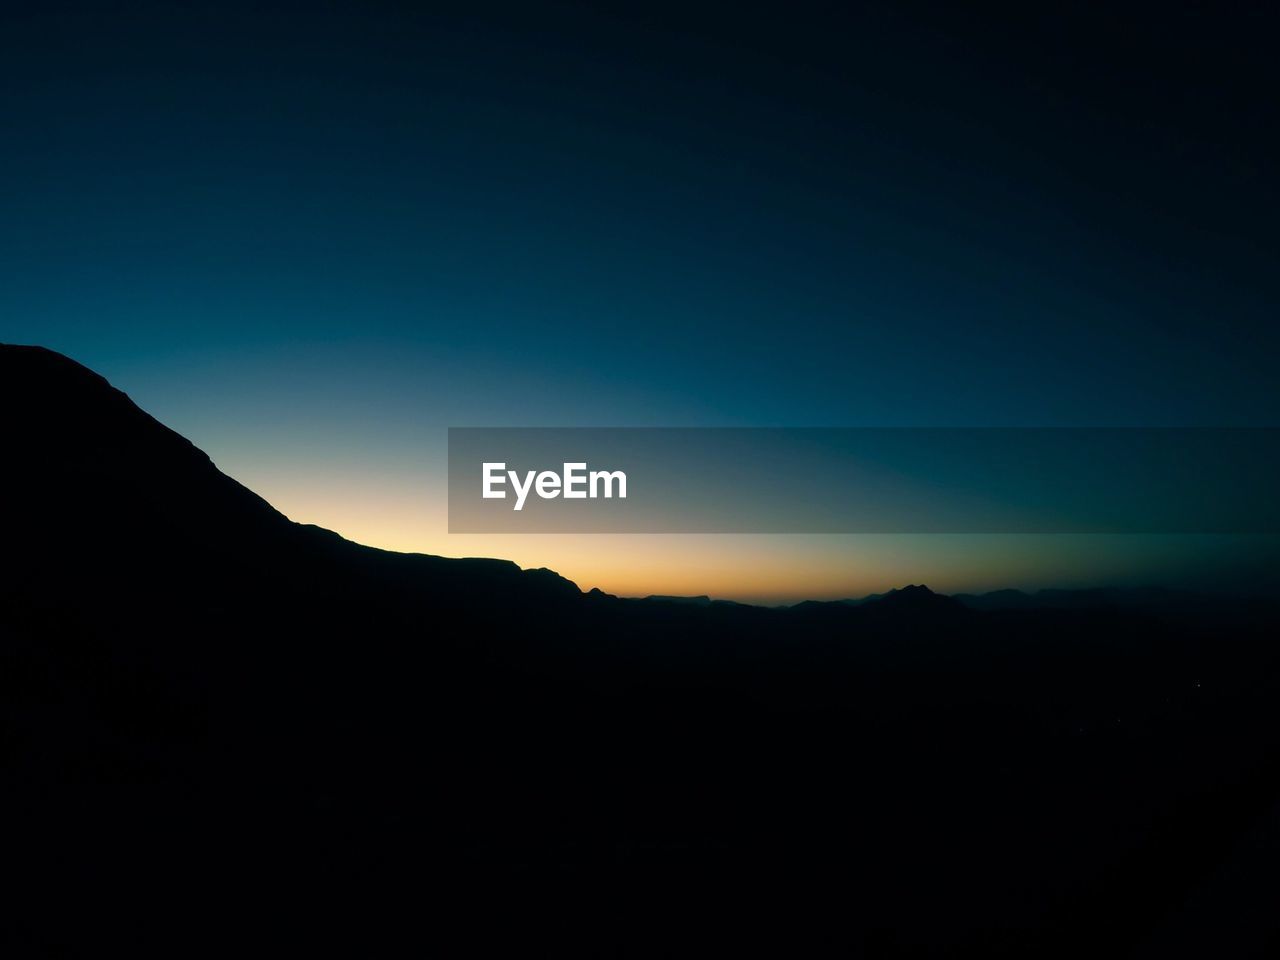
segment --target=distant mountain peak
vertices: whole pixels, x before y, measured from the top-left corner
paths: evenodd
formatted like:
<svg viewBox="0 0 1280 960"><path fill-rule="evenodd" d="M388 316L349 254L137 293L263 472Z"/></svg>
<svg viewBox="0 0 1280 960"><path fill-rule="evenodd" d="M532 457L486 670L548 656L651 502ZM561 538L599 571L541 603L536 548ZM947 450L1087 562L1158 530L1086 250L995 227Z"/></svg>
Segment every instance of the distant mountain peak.
<svg viewBox="0 0 1280 960"><path fill-rule="evenodd" d="M938 596L935 592L930 589L927 585L921 584L918 585L911 584L890 590L886 596L915 597Z"/></svg>
<svg viewBox="0 0 1280 960"><path fill-rule="evenodd" d="M949 596L936 593L924 584L912 584L894 589L883 595L866 601L861 606L867 609L937 613L962 610L964 606Z"/></svg>

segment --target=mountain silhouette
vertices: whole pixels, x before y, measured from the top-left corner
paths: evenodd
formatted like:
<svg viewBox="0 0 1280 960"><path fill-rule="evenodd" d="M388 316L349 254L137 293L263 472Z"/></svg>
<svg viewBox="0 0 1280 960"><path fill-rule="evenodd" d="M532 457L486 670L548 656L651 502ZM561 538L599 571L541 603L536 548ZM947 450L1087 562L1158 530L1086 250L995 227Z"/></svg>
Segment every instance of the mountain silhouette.
<svg viewBox="0 0 1280 960"><path fill-rule="evenodd" d="M148 415L102 378L60 354L37 347L0 345L0 399L12 413L5 441L11 469L5 471L3 493L13 506L9 541L34 555L78 566L101 562L89 575L106 583L120 578L157 577L179 592L215 594L229 577L252 574L295 586L312 577L325 577L338 565L347 564L391 578L419 577L418 585L430 589L470 589L521 595L570 596L579 593L572 584L545 570L523 571L506 560L455 560L393 553L355 545L322 528L292 523L258 496L216 469L207 455ZM172 555L181 550L183 564L197 565L174 567Z"/></svg>
<svg viewBox="0 0 1280 960"><path fill-rule="evenodd" d="M864 605L867 609L940 613L945 612L955 613L963 609L963 605L950 597L938 594L922 584L892 589L887 593L865 601Z"/></svg>
<svg viewBox="0 0 1280 960"><path fill-rule="evenodd" d="M649 956L768 949L795 954L1066 956L1196 941L1195 930L1269 935L1264 914L1244 915L1275 882L1248 857L1225 870L1280 799L1280 706L1274 606L1139 590L946 597L917 584L864 600L763 608L698 598L623 599L502 560L444 558L379 551L288 519L83 365L40 347L0 346L0 395L6 414L0 590L0 687L8 911L1 934L25 954L75 955L104 946L187 955L270 941L298 952L545 952ZM1214 897L1192 896L1213 880Z"/></svg>

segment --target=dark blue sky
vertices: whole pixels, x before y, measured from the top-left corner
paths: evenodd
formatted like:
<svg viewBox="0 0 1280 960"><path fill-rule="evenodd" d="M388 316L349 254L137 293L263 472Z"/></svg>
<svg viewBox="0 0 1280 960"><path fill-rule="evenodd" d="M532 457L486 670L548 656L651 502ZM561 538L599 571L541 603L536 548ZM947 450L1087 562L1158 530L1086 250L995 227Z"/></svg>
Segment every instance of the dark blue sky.
<svg viewBox="0 0 1280 960"><path fill-rule="evenodd" d="M641 5L605 16L591 5L479 6L449 14L379 5L53 4L5 12L0 47L5 149L0 156L0 339L48 344L94 366L253 482L262 449L309 437L298 471L325 462L315 451L360 451L393 459L446 424L865 425L1275 425L1280 419L1277 241L1277 73L1265 14L1166 4L1089 11L910 4L710 9ZM287 491L283 460L261 475Z"/></svg>

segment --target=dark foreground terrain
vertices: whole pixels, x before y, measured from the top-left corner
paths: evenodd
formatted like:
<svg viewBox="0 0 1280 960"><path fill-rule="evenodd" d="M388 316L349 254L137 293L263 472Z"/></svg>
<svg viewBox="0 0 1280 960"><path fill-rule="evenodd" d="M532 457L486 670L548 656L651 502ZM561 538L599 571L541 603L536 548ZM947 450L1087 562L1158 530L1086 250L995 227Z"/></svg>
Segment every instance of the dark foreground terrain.
<svg viewBox="0 0 1280 960"><path fill-rule="evenodd" d="M383 553L289 521L88 370L38 348L0 347L0 395L5 423L0 475L0 730L3 752L3 937L24 955L85 955L120 947L175 956L268 950L270 955L500 952L498 956L729 955L760 947L778 955L1239 956L1274 952L1280 737L1275 608L1264 602L1194 602L1171 595L951 599L912 587L860 604L806 604L786 610L586 594L552 572L493 562Z"/></svg>

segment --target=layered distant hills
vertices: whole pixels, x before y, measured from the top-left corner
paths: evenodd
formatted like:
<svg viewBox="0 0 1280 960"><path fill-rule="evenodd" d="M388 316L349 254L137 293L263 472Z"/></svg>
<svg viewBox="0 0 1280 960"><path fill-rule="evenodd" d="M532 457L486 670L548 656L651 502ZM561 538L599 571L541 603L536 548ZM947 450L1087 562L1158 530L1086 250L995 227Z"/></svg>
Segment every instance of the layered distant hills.
<svg viewBox="0 0 1280 960"><path fill-rule="evenodd" d="M34 955L119 947L184 955L266 944L287 952L491 951L652 956L769 948L794 954L1057 956L1206 947L1225 929L1247 948L1271 943L1266 913L1248 908L1274 878L1246 853L1280 795L1280 667L1274 606L1153 591L1051 591L946 597L913 585L870 599L773 609L695 598L620 599L500 560L456 560L375 550L286 518L88 369L40 347L0 346L4 458L0 478L0 695L7 878L14 890L2 935Z"/></svg>

